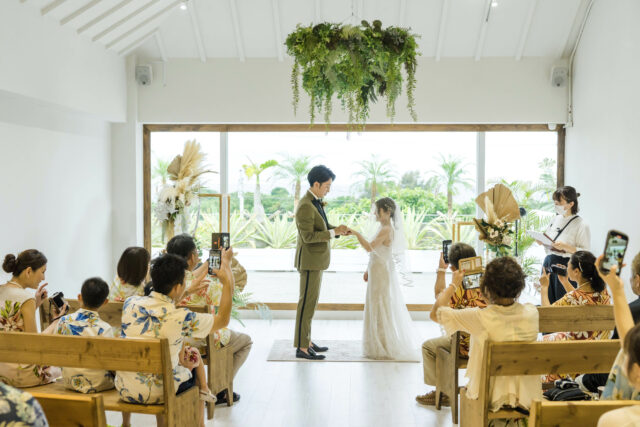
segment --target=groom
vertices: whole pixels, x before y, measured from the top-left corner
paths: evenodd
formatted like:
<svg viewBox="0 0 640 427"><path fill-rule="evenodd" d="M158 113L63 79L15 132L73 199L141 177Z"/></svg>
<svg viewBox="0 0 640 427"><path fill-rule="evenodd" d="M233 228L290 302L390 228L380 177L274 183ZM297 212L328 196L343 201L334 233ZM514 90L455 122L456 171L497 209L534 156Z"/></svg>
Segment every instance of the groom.
<svg viewBox="0 0 640 427"><path fill-rule="evenodd" d="M323 165L319 165L312 168L307 176L310 188L298 205L295 215L296 226L298 230L296 254L294 264L300 274L300 294L297 309L294 342L296 349L296 357L312 360L321 360L326 357L317 353L327 351L328 347L321 347L311 342L311 323L318 301L323 271L327 269L330 263L330 239L348 234L348 229L344 224L336 227L329 224L323 207L325 204L322 199L329 191L335 175L330 169Z"/></svg>

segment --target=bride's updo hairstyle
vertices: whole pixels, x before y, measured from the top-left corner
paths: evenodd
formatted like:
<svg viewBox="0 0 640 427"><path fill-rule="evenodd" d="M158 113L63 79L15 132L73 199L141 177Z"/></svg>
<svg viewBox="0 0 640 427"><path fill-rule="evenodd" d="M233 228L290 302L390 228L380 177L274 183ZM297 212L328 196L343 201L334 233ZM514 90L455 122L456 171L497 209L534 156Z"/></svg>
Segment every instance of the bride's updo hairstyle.
<svg viewBox="0 0 640 427"><path fill-rule="evenodd" d="M394 200L388 197L385 197L380 199L375 202L376 208L378 210L382 210L390 214L391 219L395 219L396 206Z"/></svg>
<svg viewBox="0 0 640 427"><path fill-rule="evenodd" d="M17 257L12 254L6 254L2 267L5 272L10 273L15 277L19 276L23 271L30 267L34 271L35 271L47 264L47 258L40 251L33 249L22 251Z"/></svg>
<svg viewBox="0 0 640 427"><path fill-rule="evenodd" d="M516 260L511 257L499 257L488 263L486 267L480 283L480 289L484 296L491 301L502 298L517 299L525 286L525 275L522 269Z"/></svg>

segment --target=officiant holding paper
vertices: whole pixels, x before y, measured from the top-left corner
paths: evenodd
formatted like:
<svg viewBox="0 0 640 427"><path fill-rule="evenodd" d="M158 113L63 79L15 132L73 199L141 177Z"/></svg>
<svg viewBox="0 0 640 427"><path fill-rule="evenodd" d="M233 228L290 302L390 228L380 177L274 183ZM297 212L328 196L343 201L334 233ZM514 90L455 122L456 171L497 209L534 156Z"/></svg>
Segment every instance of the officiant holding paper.
<svg viewBox="0 0 640 427"><path fill-rule="evenodd" d="M578 198L580 194L576 192L575 187L565 186L557 189L553 194L555 209L557 214L543 235L536 239L538 243L544 245L547 255L542 266L549 274L549 281L548 296L551 304L560 299L567 292L574 288L567 289L558 278L558 274L562 274L564 269L566 275L566 267L572 254L577 251L590 249L590 232L589 227L583 219L578 215ZM567 286L571 286L569 281Z"/></svg>

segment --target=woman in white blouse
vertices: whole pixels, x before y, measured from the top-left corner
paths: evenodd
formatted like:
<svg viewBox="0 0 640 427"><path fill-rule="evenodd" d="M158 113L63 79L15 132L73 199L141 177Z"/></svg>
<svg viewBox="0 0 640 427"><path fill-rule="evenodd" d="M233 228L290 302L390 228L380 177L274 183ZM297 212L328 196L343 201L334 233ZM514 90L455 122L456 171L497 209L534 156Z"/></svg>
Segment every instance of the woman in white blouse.
<svg viewBox="0 0 640 427"><path fill-rule="evenodd" d="M566 280L564 285L558 278L557 272L553 271L552 266L558 266L562 272L562 267L566 268L571 255L578 251L588 251L590 247L590 230L588 225L578 214L578 198L580 194L576 192L575 187L565 186L557 189L553 194L553 198L557 215L544 233L554 242L552 248L545 248L547 254L542 267L549 275L549 283L548 294L550 305L562 298L564 294L574 289Z"/></svg>
<svg viewBox="0 0 640 427"><path fill-rule="evenodd" d="M448 303L458 287L462 286L464 272L460 270L453 273L453 284L439 294L430 315L431 319L441 324L449 335L458 331L469 332L471 339L469 361L465 375L469 380L467 387L467 397L476 400L479 396L480 377L483 369L482 358L486 342L525 341L536 341L538 333L538 309L532 304L521 304L516 301L525 286L525 275L516 260L511 257L500 257L487 264L480 286L480 290L490 304L484 309L476 308L453 309L448 307ZM540 376L497 376L493 382L488 397L490 410L494 412L505 406L529 409L532 400L541 398Z"/></svg>

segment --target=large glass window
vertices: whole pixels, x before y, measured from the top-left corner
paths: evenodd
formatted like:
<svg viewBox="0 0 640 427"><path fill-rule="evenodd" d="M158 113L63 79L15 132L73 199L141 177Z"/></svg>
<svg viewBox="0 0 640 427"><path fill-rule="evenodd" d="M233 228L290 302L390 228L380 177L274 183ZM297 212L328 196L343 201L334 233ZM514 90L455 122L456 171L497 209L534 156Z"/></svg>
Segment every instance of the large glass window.
<svg viewBox="0 0 640 427"><path fill-rule="evenodd" d="M157 217L156 207L161 190L171 184L166 169L170 161L184 150L185 141L195 140L200 144L208 169L220 173L207 173L202 176L200 195L188 210L185 223L177 218L175 231L195 234L202 251L209 249L210 233L226 228L226 219L238 260L248 271L247 291L252 293L252 300L263 302L296 303L299 291L298 274L293 267L296 239L294 212L298 201L308 189L307 172L314 165L323 164L331 168L337 177L326 199L328 219L335 225L345 224L372 237L378 228L372 215L372 202L386 195L396 200L403 214L412 282L401 287L407 304L428 304L434 302L433 287L442 240L452 238L453 230L459 230L458 239L479 247L474 226L460 225L477 216L474 200L479 190L500 182L508 185L527 214L518 224L518 253L529 275L536 275L544 253L527 238L523 230L543 228L551 218L552 206L550 195L556 184L557 133L552 132L418 132L335 132L151 132L151 158L152 246L155 254L166 244L166 231ZM361 277L367 266L368 256L354 238L343 237L332 241L332 262L324 277L320 303L364 303L367 286ZM221 207L220 193L229 194L230 212ZM478 153L484 154L484 163L477 164ZM532 287L526 295L533 300L536 295ZM478 176L485 177L479 186L476 181ZM220 178L225 171L227 180Z"/></svg>

